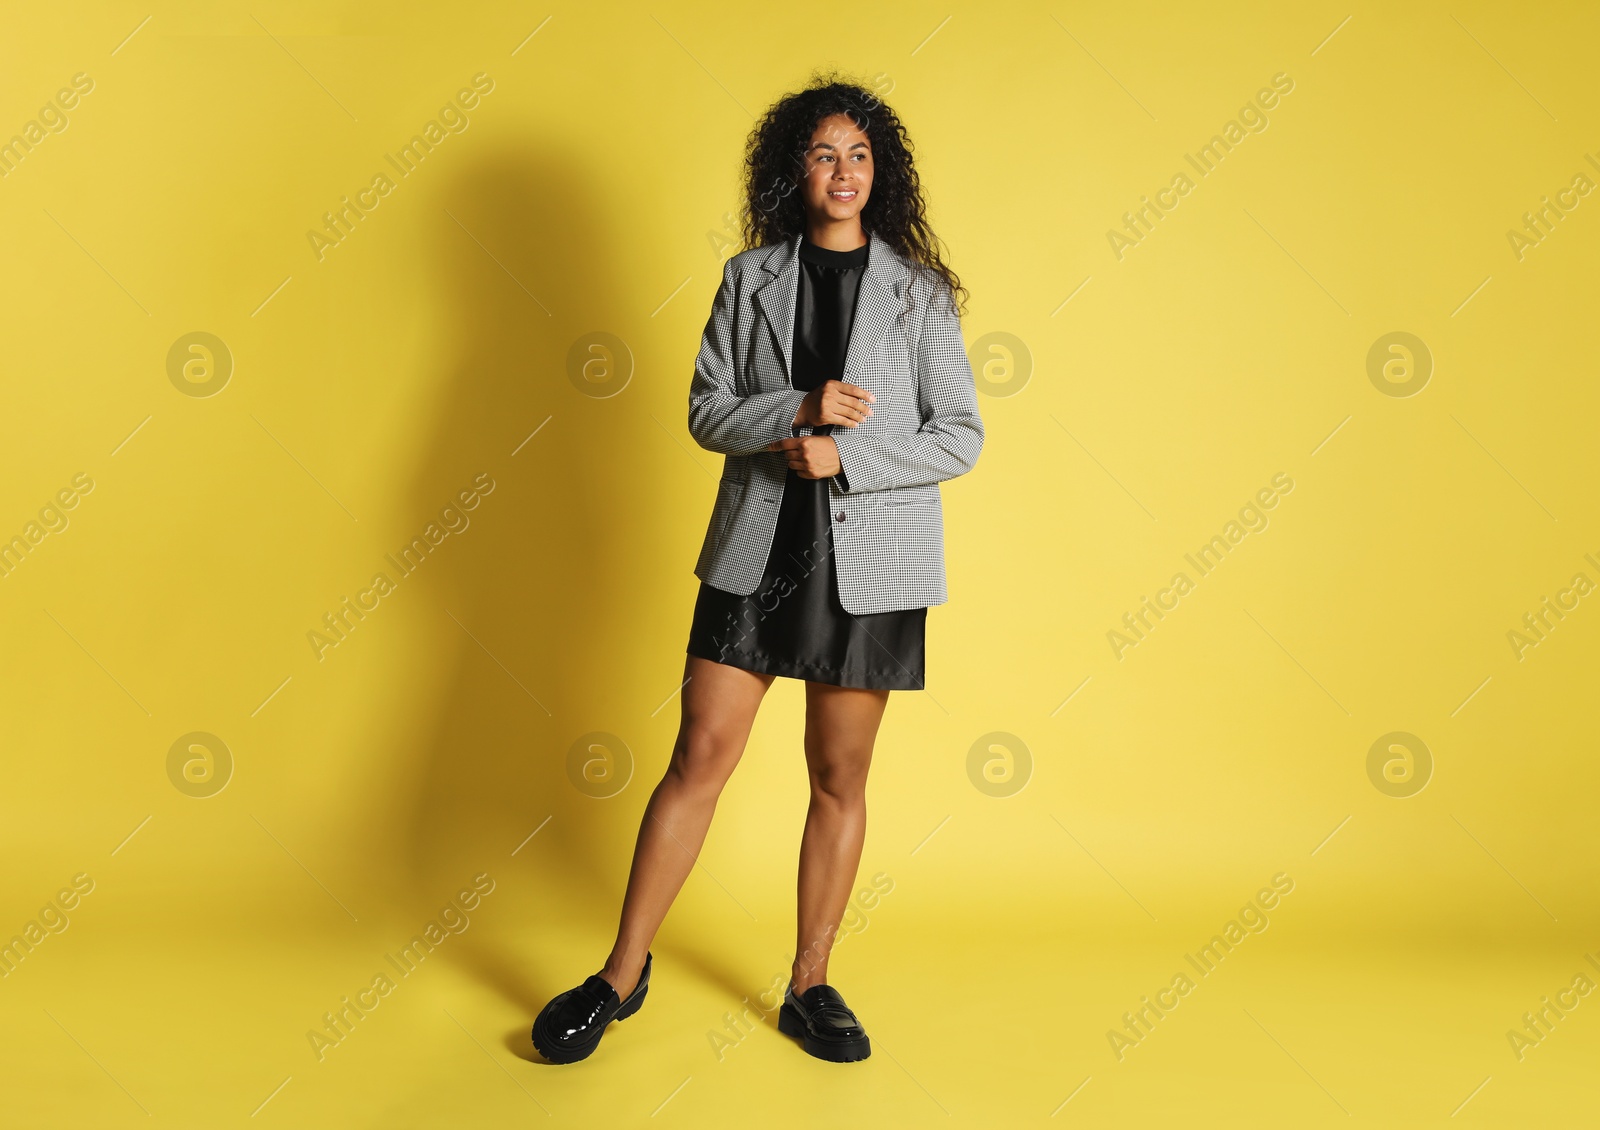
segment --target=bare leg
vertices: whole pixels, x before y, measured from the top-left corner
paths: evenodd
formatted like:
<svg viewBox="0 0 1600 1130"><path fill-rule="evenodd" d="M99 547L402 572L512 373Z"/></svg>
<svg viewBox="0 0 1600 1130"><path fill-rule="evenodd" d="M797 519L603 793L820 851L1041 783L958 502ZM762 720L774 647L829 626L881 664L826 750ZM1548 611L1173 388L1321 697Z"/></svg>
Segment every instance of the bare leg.
<svg viewBox="0 0 1600 1130"><path fill-rule="evenodd" d="M856 877L865 837L866 809L865 788L876 736L887 701L889 691L837 687L808 681L805 748L812 793L800 851L796 954L791 976L796 994L827 980L829 955Z"/></svg>
<svg viewBox="0 0 1600 1130"><path fill-rule="evenodd" d="M669 765L649 800L639 831L616 941L600 974L624 998L636 987L652 940L692 868L705 839L721 791L743 753L759 705L774 677L691 656L686 657L680 728Z"/></svg>

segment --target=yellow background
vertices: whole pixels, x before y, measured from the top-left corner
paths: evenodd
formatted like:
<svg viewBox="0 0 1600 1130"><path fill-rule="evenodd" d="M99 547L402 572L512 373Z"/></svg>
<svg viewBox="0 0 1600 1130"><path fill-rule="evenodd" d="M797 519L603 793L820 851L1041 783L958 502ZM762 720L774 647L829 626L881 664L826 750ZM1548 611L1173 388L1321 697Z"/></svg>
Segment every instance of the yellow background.
<svg viewBox="0 0 1600 1130"><path fill-rule="evenodd" d="M17 535L81 471L95 486L0 585L5 743L0 940L16 935L79 873L95 887L0 985L0 1098L11 1126L805 1125L1517 1125L1594 1120L1600 999L1589 998L1519 1061L1505 1034L1599 960L1593 699L1600 597L1590 595L1520 660L1506 634L1599 556L1592 323L1600 196L1587 197L1520 261L1505 235L1600 152L1593 60L1599 22L1587 6L1403 5L1041 6L367 5L12 6L0 40L0 138L11 137L80 71L94 88L0 183L6 323L0 536ZM828 62L875 86L908 124L937 230L972 293L965 338L1019 342L1029 377L980 400L988 440L976 471L944 486L951 601L929 615L928 691L893 695L875 757L861 887L880 872L890 892L851 918L831 974L874 1038L873 1058L845 1068L809 1059L767 1019L720 1052L710 1035L788 970L804 787L801 684L775 683L696 869L658 938L650 999L582 1065L555 1070L534 1058L526 1028L546 999L599 968L611 940L639 815L672 745L698 550L721 465L685 429L690 367L731 239L744 137L768 104ZM306 237L480 71L494 82L468 120L319 262ZM495 884L453 937L319 1062L306 1038L478 874ZM1259 529L1120 660L1106 636L1281 471L1295 482ZM1295 887L1241 946L1119 1061L1106 1037L1279 872ZM1294 90L1122 260L1105 236L1280 71ZM306 636L483 472L496 488L344 641L318 658ZM1416 396L1387 396L1367 378L1368 348L1394 330L1427 342L1433 374ZM195 730L219 736L235 762L223 791L196 799L168 778L168 748ZM225 341L235 367L217 395L185 396L167 376L168 349L195 330ZM1434 760L1425 789L1399 799L1368 779L1368 747L1395 730L1418 736ZM598 730L625 742L633 771L615 797L585 796L567 772L572 743ZM626 343L629 380L614 396L589 395L569 377L569 349L595 331ZM1011 796L986 796L967 769L973 743L998 732L1019 743ZM973 352L977 368L1002 378L1008 355Z"/></svg>

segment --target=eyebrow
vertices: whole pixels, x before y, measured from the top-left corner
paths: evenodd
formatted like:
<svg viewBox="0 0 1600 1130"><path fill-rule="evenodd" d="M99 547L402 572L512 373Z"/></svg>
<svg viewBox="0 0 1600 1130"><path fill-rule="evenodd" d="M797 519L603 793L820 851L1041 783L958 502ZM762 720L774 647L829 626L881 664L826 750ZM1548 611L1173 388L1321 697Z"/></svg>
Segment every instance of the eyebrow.
<svg viewBox="0 0 1600 1130"><path fill-rule="evenodd" d="M814 144L808 147L807 151L819 148L834 149L835 147L830 143L823 141ZM869 148L868 143L864 141L860 141L848 147L850 149Z"/></svg>

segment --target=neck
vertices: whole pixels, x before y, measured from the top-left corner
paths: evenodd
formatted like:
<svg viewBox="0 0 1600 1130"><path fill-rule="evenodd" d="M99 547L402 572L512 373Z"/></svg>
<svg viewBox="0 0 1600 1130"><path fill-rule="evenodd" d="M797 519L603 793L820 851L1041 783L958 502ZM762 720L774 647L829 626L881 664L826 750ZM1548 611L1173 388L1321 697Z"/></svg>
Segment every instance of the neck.
<svg viewBox="0 0 1600 1130"><path fill-rule="evenodd" d="M856 250L869 241L857 215L847 220L808 220L804 237L812 244L829 250L842 251Z"/></svg>

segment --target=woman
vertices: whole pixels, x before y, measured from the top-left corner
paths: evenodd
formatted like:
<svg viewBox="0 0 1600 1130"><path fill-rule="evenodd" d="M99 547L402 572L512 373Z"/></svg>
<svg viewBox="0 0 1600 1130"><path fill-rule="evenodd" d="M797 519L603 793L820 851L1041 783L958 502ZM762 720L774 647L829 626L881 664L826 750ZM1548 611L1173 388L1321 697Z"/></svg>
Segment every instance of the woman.
<svg viewBox="0 0 1600 1130"><path fill-rule="evenodd" d="M689 399L689 427L698 444L727 458L695 573L701 582L688 641L680 729L670 764L650 799L638 838L615 945L601 970L547 1004L533 1027L533 1043L552 1062L573 1062L592 1054L609 1022L637 1012L648 989L652 957L648 947L700 851L721 789L741 756L758 707L775 676L806 681L805 752L812 790L799 863L797 945L778 1025L815 1057L837 1062L865 1059L871 1046L862 1024L828 980L828 956L854 882L865 837L865 780L889 690L923 687L926 608L947 601L939 483L972 469L985 436L953 296L965 291L935 250L905 129L889 107L852 83L821 82L777 102L747 143L743 250L727 262L697 358Z"/></svg>

